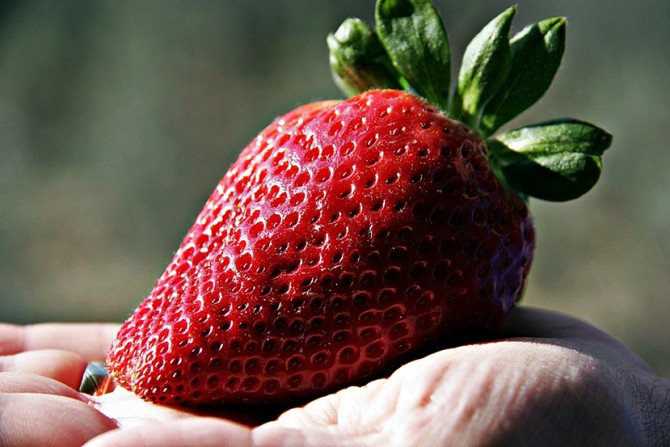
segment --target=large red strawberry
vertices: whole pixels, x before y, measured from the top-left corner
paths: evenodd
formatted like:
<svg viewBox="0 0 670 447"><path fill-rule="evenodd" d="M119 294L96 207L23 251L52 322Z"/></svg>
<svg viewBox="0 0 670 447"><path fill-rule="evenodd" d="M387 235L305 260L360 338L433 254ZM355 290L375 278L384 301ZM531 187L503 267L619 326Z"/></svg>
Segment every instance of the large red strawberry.
<svg viewBox="0 0 670 447"><path fill-rule="evenodd" d="M378 1L376 32L357 19L347 20L329 40L335 81L353 98L305 105L279 118L255 138L222 179L154 289L122 327L107 359L115 381L148 400L168 404L262 403L309 397L368 378L418 352L465 331L497 329L521 295L534 251L534 228L525 202L529 196L559 201L586 193L599 177L601 152L609 146L610 135L592 125L574 120L553 121L491 136L500 126L537 100L547 88L559 64L563 50L565 20L558 18L535 23L510 40L508 34L515 8L507 9L478 34L466 51L455 92L450 95L450 58L446 34L436 11L428 1Z"/></svg>

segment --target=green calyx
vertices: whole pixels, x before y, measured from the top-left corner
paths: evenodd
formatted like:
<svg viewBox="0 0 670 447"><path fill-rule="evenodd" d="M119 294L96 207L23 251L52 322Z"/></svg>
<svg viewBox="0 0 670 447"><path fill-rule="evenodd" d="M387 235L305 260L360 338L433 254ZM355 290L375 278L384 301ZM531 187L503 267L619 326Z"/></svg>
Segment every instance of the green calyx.
<svg viewBox="0 0 670 447"><path fill-rule="evenodd" d="M336 32L328 37L331 69L337 85L349 97L370 89L387 88L405 90L425 98L451 118L465 123L487 140L492 168L503 184L524 196L553 201L563 201L576 198L590 190L599 178L602 167L602 153L611 145L611 135L590 123L571 119L552 121L497 133L501 127L527 109L543 96L557 72L565 47L566 20L561 17L546 19L528 26L510 38L511 23L517 10L516 6L508 8L486 25L467 45L454 87L451 78L451 56L447 32L437 11L430 0L377 0L374 30L359 19L347 19Z"/></svg>

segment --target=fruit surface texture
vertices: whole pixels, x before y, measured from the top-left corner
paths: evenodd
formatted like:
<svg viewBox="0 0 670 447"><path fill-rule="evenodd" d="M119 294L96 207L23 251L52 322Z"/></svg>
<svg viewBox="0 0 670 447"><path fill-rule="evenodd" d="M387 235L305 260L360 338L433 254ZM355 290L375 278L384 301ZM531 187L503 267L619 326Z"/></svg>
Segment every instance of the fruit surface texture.
<svg viewBox="0 0 670 447"><path fill-rule="evenodd" d="M457 82L451 87L451 60L446 30L429 0L377 0L376 31L357 19L347 19L328 40L333 78L349 99L306 104L276 119L248 145L220 181L154 289L123 325L106 359L115 381L148 401L170 405L256 405L298 402L376 377L422 353L444 347L465 334L489 334L499 328L523 292L535 249L535 230L528 208L530 197L561 202L581 196L596 183L602 167L601 156L612 140L608 133L588 123L569 118L548 121L499 133L499 128L542 97L557 70L563 52L565 19L544 19L509 38L515 7L509 8L485 26L466 49Z"/></svg>
<svg viewBox="0 0 670 447"><path fill-rule="evenodd" d="M377 373L386 365L449 334L466 330L497 328L521 292L533 253L534 229L524 202L501 187L489 167L486 144L466 126L453 122L423 100L401 91L373 90L345 101L308 104L276 120L243 151L240 157L223 178L155 288L121 332L109 360L120 384L151 400L169 403L199 403L231 400L237 402L271 401L307 395Z"/></svg>

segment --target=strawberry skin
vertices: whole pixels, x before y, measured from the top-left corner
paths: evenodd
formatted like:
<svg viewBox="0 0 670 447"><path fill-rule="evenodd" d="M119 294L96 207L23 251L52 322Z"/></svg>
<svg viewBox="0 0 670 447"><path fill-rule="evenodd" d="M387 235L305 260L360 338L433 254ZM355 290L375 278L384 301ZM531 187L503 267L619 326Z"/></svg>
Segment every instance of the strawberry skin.
<svg viewBox="0 0 670 447"><path fill-rule="evenodd" d="M303 106L278 119L256 137L221 180L154 289L123 326L108 355L108 366L116 382L147 400L171 405L254 404L312 397L363 380L455 333L498 328L522 291L534 251L534 228L524 200L504 188L490 169L487 146L477 134L414 95L395 90L371 90L344 101L320 102Z"/></svg>

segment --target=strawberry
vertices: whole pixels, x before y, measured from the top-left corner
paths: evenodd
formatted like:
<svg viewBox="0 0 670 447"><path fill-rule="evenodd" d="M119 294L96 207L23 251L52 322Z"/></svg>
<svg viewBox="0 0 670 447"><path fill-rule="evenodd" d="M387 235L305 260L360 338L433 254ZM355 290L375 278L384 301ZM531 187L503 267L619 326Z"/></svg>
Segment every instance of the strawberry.
<svg viewBox="0 0 670 447"><path fill-rule="evenodd" d="M600 172L602 154L612 138L596 126L572 119L556 120L495 134L500 127L543 95L559 65L563 50L565 19L549 19L533 24L511 39L508 35L515 8L509 8L487 25L467 48L455 90L450 95L450 57L446 32L431 2L419 0L380 0L377 5L376 31L357 19L349 19L328 39L334 78L350 99L318 102L300 107L275 120L246 147L218 185L153 290L121 328L107 358L108 366L116 381L148 401L173 405L258 404L310 398L365 379L464 332L496 330L521 296L535 248L535 231L527 206L530 197L559 201L575 198L592 188Z"/></svg>

